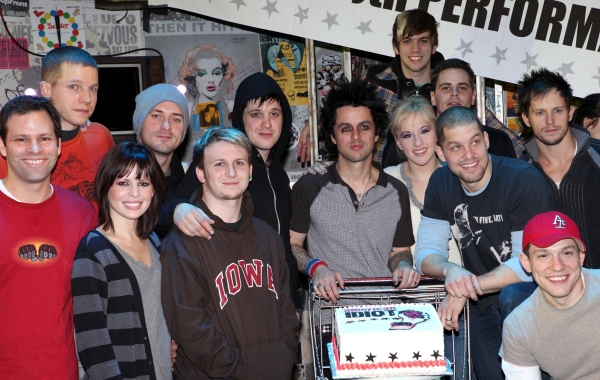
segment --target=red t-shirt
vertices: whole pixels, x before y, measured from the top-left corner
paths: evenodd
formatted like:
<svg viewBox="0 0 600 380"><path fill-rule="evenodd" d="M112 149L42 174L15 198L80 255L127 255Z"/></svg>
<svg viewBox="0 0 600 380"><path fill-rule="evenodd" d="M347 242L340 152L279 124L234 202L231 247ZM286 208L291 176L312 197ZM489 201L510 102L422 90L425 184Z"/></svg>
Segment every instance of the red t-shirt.
<svg viewBox="0 0 600 380"><path fill-rule="evenodd" d="M0 234L2 241L0 245L0 377L4 380L21 379L78 380L78 375L74 333L71 281L71 275L75 252L81 238L98 224L95 209L87 200L54 185L54 192L50 198L39 204L19 203L0 192Z"/></svg>
<svg viewBox="0 0 600 380"><path fill-rule="evenodd" d="M87 127L87 132L80 131L75 138L61 144L62 151L55 168L52 173L51 178L51 183L76 193L89 200L97 209L98 207L93 198L94 178L102 160L107 152L115 145L112 136L107 128L98 123L91 123ZM7 161L3 157L0 161L0 178L5 178L7 174Z"/></svg>

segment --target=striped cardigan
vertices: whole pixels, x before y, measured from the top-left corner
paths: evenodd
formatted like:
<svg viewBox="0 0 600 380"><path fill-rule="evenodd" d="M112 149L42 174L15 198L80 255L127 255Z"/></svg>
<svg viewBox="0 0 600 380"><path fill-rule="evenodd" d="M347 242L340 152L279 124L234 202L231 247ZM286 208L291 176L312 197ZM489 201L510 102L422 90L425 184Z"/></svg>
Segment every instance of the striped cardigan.
<svg viewBox="0 0 600 380"><path fill-rule="evenodd" d="M81 362L87 373L93 379L156 379L152 355L145 320L141 294L135 275L117 249L108 239L94 229L82 239L77 250L73 266L72 281L74 316L77 348ZM160 242L153 232L149 238L152 243L157 249Z"/></svg>

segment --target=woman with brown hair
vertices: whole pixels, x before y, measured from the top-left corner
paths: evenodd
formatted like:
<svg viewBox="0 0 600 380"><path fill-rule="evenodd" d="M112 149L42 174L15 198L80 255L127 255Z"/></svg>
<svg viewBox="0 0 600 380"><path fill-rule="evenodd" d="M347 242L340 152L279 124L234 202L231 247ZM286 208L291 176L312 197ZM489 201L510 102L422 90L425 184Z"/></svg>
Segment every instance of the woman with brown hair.
<svg viewBox="0 0 600 380"><path fill-rule="evenodd" d="M72 275L73 298L77 348L81 362L88 376L93 379L129 378L171 379L171 340L164 318L161 301L161 266L158 254L159 239L152 231L157 223L161 200L165 193L164 175L153 154L141 144L136 142L127 142L118 145L107 153L96 175L94 195L99 205L99 227L87 234L81 241L76 253Z"/></svg>

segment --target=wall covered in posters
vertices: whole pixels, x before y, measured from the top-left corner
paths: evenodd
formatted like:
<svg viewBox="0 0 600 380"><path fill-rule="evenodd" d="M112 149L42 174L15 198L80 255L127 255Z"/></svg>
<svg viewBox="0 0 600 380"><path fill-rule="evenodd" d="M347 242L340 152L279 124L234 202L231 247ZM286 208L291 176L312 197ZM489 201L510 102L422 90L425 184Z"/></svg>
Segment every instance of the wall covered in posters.
<svg viewBox="0 0 600 380"><path fill-rule="evenodd" d="M182 160L187 163L191 162L193 144L204 132L208 127L220 125L231 127L230 114L233 109L236 90L240 82L250 74L262 70L259 47L259 35L189 15L171 11L168 15L152 15L150 21L150 33L145 36L146 45L158 50L162 53L165 59L165 75L167 83L185 86L188 103L192 112L192 122L182 150ZM175 38L178 43L173 43Z"/></svg>
<svg viewBox="0 0 600 380"><path fill-rule="evenodd" d="M176 85L184 85L193 117L186 143L179 153L186 162L191 161L191 146L207 127L218 125L231 126L230 114L233 109L236 90L242 80L254 72L262 71L273 77L282 86L292 106L293 124L288 154L284 164L291 177L298 177L305 169L298 161L296 152L300 133L308 123L308 97L306 59L304 39L291 40L279 35L263 35L205 19L191 14L172 11L165 15L150 14L150 34L142 31L142 16L140 11L109 11L96 9L93 0L54 1L46 0L31 0L29 9L18 17L6 16L8 28L19 44L40 56L29 54L18 48L3 28L0 32L0 106L16 96L23 95L28 88L38 91L41 78L41 57L57 45L56 18L60 26L62 43L83 47L92 55L108 55L131 52L129 56L155 55L154 53L134 50L147 47L160 51L164 58L166 82Z"/></svg>
<svg viewBox="0 0 600 380"><path fill-rule="evenodd" d="M141 12L114 12L95 9L93 0L68 1L32 0L26 10L12 13L4 12L8 30L20 45L41 56L28 54L17 47L4 27L0 27L0 106L16 96L23 95L26 89L30 88L38 91L41 78L41 57L54 47L58 42L56 30L56 18L58 18L61 32L61 43L84 47L91 55L100 55L120 53L144 47L145 38L141 28ZM143 53L134 52L129 55L143 55Z"/></svg>

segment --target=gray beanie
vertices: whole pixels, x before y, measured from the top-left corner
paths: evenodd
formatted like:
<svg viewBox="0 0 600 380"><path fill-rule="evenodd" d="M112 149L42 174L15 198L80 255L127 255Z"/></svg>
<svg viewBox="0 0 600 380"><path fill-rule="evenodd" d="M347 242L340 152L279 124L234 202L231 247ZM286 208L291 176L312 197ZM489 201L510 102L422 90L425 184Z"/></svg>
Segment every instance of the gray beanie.
<svg viewBox="0 0 600 380"><path fill-rule="evenodd" d="M187 131L190 119L190 113L188 104L184 95L173 85L164 83L154 85L148 88L135 97L136 107L133 116L133 129L139 139L142 126L147 116L157 104L167 101L172 102L178 105L182 112L184 119L184 127L182 139L184 139Z"/></svg>

